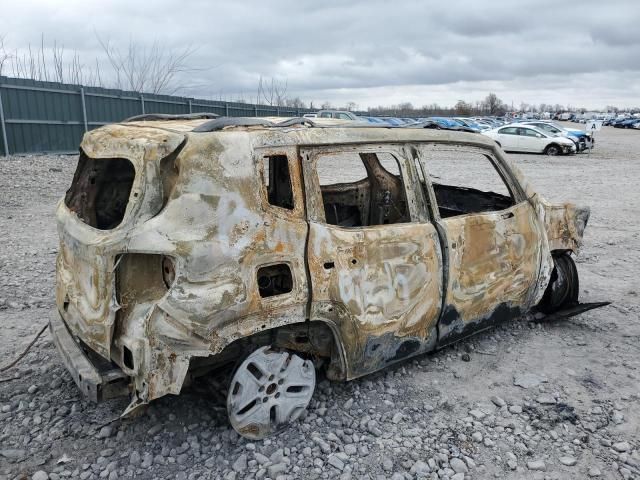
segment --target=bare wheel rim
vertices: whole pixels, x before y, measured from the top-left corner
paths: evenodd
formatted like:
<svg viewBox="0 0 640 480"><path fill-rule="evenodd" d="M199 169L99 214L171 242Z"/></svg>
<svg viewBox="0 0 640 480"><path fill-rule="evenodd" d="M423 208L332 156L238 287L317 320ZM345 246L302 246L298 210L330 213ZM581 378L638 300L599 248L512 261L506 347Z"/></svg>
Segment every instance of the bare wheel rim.
<svg viewBox="0 0 640 480"><path fill-rule="evenodd" d="M315 370L312 361L303 359L292 352L271 350L270 347L262 347L249 355L236 371L230 385L227 400L227 407L231 425L241 435L250 439L260 439L284 428L293 421L297 420L308 406L315 387Z"/></svg>

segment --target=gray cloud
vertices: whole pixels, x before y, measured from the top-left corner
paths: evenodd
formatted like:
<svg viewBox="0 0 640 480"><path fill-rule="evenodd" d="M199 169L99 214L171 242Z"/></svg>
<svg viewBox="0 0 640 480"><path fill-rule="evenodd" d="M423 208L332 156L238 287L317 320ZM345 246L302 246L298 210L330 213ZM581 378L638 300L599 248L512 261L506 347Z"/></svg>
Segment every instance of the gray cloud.
<svg viewBox="0 0 640 480"><path fill-rule="evenodd" d="M289 92L306 100L341 102L353 100L363 107L406 100L418 105L434 102L450 104L460 97L470 101L485 95L490 89L506 100L555 103L602 107L614 100L621 105L640 105L640 93L637 86L640 69L640 5L635 0L563 2L546 0L494 1L337 1L309 2L288 0L235 2L183 1L134 2L130 1L92 2L73 0L62 2L30 0L3 6L3 23L0 30L14 48L38 43L42 32L51 43L55 39L90 61L101 54L96 34L122 46L132 39L144 46L158 39L169 48L198 47L190 61L198 70L181 79L187 94L194 95L254 98L259 76L287 79Z"/></svg>

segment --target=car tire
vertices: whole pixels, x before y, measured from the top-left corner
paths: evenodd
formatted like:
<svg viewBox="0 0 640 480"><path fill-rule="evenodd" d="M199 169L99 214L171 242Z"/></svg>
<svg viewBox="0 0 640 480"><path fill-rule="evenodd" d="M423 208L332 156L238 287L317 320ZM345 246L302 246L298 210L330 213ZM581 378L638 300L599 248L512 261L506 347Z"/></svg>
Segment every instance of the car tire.
<svg viewBox="0 0 640 480"><path fill-rule="evenodd" d="M561 148L556 144L552 143L545 148L544 153L549 156L556 156L560 154L561 152Z"/></svg>
<svg viewBox="0 0 640 480"><path fill-rule="evenodd" d="M538 306L538 310L546 314L549 314L564 308L574 305L578 303L579 288L579 281L578 272L575 263L569 253L562 253L553 257L554 265L550 281L546 289L542 299Z"/></svg>

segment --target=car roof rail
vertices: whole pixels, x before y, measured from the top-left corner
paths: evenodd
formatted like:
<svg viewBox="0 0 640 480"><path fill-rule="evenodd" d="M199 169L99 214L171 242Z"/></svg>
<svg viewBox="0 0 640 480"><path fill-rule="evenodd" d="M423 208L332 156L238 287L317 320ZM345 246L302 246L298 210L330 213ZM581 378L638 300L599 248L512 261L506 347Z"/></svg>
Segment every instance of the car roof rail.
<svg viewBox="0 0 640 480"><path fill-rule="evenodd" d="M274 126L281 127L286 127L300 125L306 125L314 127L319 125L308 117L294 117L278 123Z"/></svg>
<svg viewBox="0 0 640 480"><path fill-rule="evenodd" d="M182 114L165 114L157 113L143 114L130 117L124 120L123 123L138 121L155 121L159 120L163 121L176 120L186 120L209 119L214 119L221 116L217 114L208 112L198 112L200 113Z"/></svg>
<svg viewBox="0 0 640 480"><path fill-rule="evenodd" d="M226 127L233 126L266 126L264 127L276 126L277 125L268 120L254 117L221 117L204 123L198 126L191 131L196 132L212 132L221 130Z"/></svg>

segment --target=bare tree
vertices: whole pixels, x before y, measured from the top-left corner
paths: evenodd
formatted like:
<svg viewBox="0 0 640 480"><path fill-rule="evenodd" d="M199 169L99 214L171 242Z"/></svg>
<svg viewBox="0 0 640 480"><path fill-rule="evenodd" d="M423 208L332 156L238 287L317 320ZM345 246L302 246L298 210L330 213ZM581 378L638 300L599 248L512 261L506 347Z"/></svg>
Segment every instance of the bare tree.
<svg viewBox="0 0 640 480"><path fill-rule="evenodd" d="M349 111L354 111L357 109L357 105L355 102L351 101L345 105L345 109Z"/></svg>
<svg viewBox="0 0 640 480"><path fill-rule="evenodd" d="M112 45L108 39L104 40L96 34L99 42L105 53L114 75L116 88L156 94L173 94L182 87L176 83L177 77L181 74L196 70L188 65L188 60L196 50L190 46L177 51L166 48L156 40L147 48L142 46L131 40L126 48L122 49Z"/></svg>
<svg viewBox="0 0 640 480"><path fill-rule="evenodd" d="M487 109L488 113L492 115L503 114L506 108L503 102L499 99L495 93L489 93L485 98L484 103Z"/></svg>
<svg viewBox="0 0 640 480"><path fill-rule="evenodd" d="M0 77L4 74L5 65L9 63L12 57L10 53L6 50L4 40L5 42L5 35L0 35Z"/></svg>
<svg viewBox="0 0 640 480"><path fill-rule="evenodd" d="M65 57L66 52L64 46L54 41L53 47L46 47L44 35L42 35L39 47L33 47L30 43L22 53L17 50L12 54L8 54L6 48L0 44L0 59L4 59L5 64L11 67L11 75L18 78L27 78L42 81L54 81L62 83L71 83L95 86L102 86L102 80L100 74L99 63L97 58L95 68L88 67L83 64L77 51L72 52L72 56L68 61Z"/></svg>
<svg viewBox="0 0 640 480"><path fill-rule="evenodd" d="M257 99L256 103L260 104L263 103L270 106L286 106L287 98L288 80L278 80L272 77L270 81L265 81L262 76L260 76L258 86Z"/></svg>
<svg viewBox="0 0 640 480"><path fill-rule="evenodd" d="M472 108L473 108L471 104L468 103L463 100L458 100L454 108L456 114L464 116L471 115Z"/></svg>
<svg viewBox="0 0 640 480"><path fill-rule="evenodd" d="M286 99L285 106L293 108L306 108L306 104L298 97L294 97L296 98L290 98Z"/></svg>

